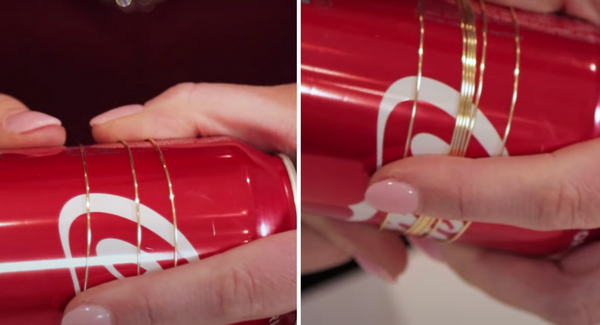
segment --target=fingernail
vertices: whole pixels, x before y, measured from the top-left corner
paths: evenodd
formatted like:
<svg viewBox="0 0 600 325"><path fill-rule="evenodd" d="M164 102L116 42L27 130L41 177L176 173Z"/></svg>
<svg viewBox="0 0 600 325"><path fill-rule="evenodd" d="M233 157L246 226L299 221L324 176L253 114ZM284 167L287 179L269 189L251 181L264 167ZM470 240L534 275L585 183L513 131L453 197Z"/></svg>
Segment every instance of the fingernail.
<svg viewBox="0 0 600 325"><path fill-rule="evenodd" d="M372 262L366 257L357 254L354 258L355 262L366 272L377 277L385 282L390 283L396 283L396 277L390 274L382 267Z"/></svg>
<svg viewBox="0 0 600 325"><path fill-rule="evenodd" d="M139 113L143 111L143 105L127 105L110 110L93 118L90 122L90 125L93 126L103 124L109 121L117 119L123 117Z"/></svg>
<svg viewBox="0 0 600 325"><path fill-rule="evenodd" d="M61 325L112 325L111 315L109 311L102 307L98 306L81 306L69 312L63 319Z"/></svg>
<svg viewBox="0 0 600 325"><path fill-rule="evenodd" d="M414 238L409 239L412 246L416 247L422 251L427 255L433 259L439 262L444 262L439 245L440 244L434 241L435 240L426 239Z"/></svg>
<svg viewBox="0 0 600 325"><path fill-rule="evenodd" d="M11 115L5 120L5 124L4 126L6 131L16 133L23 133L44 127L49 126L61 126L61 121L54 117L40 112L32 111L24 111L16 114Z"/></svg>
<svg viewBox="0 0 600 325"><path fill-rule="evenodd" d="M401 214L412 213L417 209L418 203L418 193L413 187L406 183L391 181L383 181L371 185L367 190L365 196L366 202L374 208L384 212Z"/></svg>

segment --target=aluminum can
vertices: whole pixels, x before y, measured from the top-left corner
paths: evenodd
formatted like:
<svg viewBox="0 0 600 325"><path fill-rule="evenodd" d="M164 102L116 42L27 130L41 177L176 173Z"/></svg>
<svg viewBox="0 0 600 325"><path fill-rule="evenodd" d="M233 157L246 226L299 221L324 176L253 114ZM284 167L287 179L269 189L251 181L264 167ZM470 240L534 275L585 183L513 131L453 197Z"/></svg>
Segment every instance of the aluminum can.
<svg viewBox="0 0 600 325"><path fill-rule="evenodd" d="M363 201L371 174L383 165L409 156L428 155L449 155L472 158L527 155L551 152L563 147L600 136L600 87L598 67L600 33L596 26L564 16L536 14L476 1L414 0L403 1L385 0L310 0L302 4L301 66L302 140L302 209L306 212L350 221L370 223L383 228L444 241L456 241L534 256L546 256L560 252L598 237L598 230L575 230L540 232L506 226L437 219L433 216L388 215L372 208Z"/></svg>
<svg viewBox="0 0 600 325"><path fill-rule="evenodd" d="M206 138L200 139L94 145L88 146L4 151L0 156L0 271L0 324L59 325L65 305L76 295L90 288L110 281L159 271L197 261L264 237L296 228L295 167L288 157L267 155L241 142L228 138ZM244 323L248 325L291 324L295 323L295 313Z"/></svg>

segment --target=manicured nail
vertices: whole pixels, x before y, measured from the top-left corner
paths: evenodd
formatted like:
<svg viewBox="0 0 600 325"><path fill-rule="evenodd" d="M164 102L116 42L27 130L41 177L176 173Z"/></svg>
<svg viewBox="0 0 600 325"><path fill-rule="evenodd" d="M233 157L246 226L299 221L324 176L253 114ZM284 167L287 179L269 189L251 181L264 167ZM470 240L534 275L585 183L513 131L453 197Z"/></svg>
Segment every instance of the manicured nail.
<svg viewBox="0 0 600 325"><path fill-rule="evenodd" d="M22 112L8 116L5 122L4 126L6 131L16 133L23 133L34 130L44 127L49 126L61 126L61 121L54 117L40 112L32 111L24 111Z"/></svg>
<svg viewBox="0 0 600 325"><path fill-rule="evenodd" d="M383 181L371 185L367 190L365 196L366 202L374 208L385 212L403 214L414 212L418 206L418 193L413 187L408 184L394 181Z"/></svg>
<svg viewBox="0 0 600 325"><path fill-rule="evenodd" d="M143 105L127 105L110 110L93 118L90 122L90 125L93 126L99 125L107 122L113 120L123 117L139 113L143 111Z"/></svg>
<svg viewBox="0 0 600 325"><path fill-rule="evenodd" d="M439 245L440 244L430 239L410 238L409 240L412 246L416 247L422 251L427 255L433 259L439 262L444 262Z"/></svg>
<svg viewBox="0 0 600 325"><path fill-rule="evenodd" d="M367 258L363 256L358 255L354 257L355 262L366 272L377 277L385 282L390 283L396 283L396 277L390 274L382 267L372 262Z"/></svg>
<svg viewBox="0 0 600 325"><path fill-rule="evenodd" d="M69 312L63 319L61 325L112 325L111 315L109 311L102 307L98 306L81 306Z"/></svg>

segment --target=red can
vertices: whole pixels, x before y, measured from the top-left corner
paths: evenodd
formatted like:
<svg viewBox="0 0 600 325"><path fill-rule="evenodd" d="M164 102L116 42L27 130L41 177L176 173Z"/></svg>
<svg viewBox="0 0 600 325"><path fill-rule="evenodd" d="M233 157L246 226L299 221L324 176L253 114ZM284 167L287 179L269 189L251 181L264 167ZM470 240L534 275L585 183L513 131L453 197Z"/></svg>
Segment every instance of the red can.
<svg viewBox="0 0 600 325"><path fill-rule="evenodd" d="M477 1L414 0L406 1L382 0L365 1L357 0L335 1L316 0L302 5L302 69L302 211L353 221L370 223L387 228L439 239L473 244L530 255L547 255L556 253L590 240L599 233L595 230L538 232L506 226L422 218L414 215L387 215L373 209L363 201L370 176L382 165L409 156L433 154L473 157L512 156L547 152L600 136L600 95L598 67L600 33L595 26L570 18L517 11Z"/></svg>
<svg viewBox="0 0 600 325"><path fill-rule="evenodd" d="M295 181L294 167L287 157L266 155L238 141L226 138L112 144L83 147L42 149L4 152L0 156L0 310L0 325L60 324L63 309L71 298L88 288L113 280L161 270L192 262L269 235L296 228ZM243 324L294 324L295 317L293 313Z"/></svg>

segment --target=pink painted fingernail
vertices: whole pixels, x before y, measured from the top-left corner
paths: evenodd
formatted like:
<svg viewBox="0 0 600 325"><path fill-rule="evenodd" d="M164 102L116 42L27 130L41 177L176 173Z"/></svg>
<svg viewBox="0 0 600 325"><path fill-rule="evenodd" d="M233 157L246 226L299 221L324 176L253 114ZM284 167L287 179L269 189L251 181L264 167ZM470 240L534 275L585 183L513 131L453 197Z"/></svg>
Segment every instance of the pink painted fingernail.
<svg viewBox="0 0 600 325"><path fill-rule="evenodd" d="M427 255L433 259L439 262L444 262L439 245L440 244L430 239L410 238L409 240L412 245L422 251Z"/></svg>
<svg viewBox="0 0 600 325"><path fill-rule="evenodd" d="M61 325L112 325L112 320L111 313L106 309L102 307L98 306L81 306L69 312L63 319Z"/></svg>
<svg viewBox="0 0 600 325"><path fill-rule="evenodd" d="M7 117L4 126L6 131L16 133L23 133L31 131L48 126L61 126L61 121L54 117L40 112L32 111L24 111Z"/></svg>
<svg viewBox="0 0 600 325"><path fill-rule="evenodd" d="M99 125L107 122L113 120L123 117L139 113L143 111L143 105L127 105L110 110L93 118L90 122L90 125L93 126Z"/></svg>
<svg viewBox="0 0 600 325"><path fill-rule="evenodd" d="M390 213L395 213L402 214L414 212L418 206L418 193L413 187L405 183L393 181L383 181L371 185L367 190L365 195L365 199L367 203L378 210Z"/></svg>
<svg viewBox="0 0 600 325"><path fill-rule="evenodd" d="M389 274L383 267L372 262L367 258L363 256L357 255L354 258L355 262L366 272L377 277L385 282L390 283L395 283L396 279L393 275Z"/></svg>

